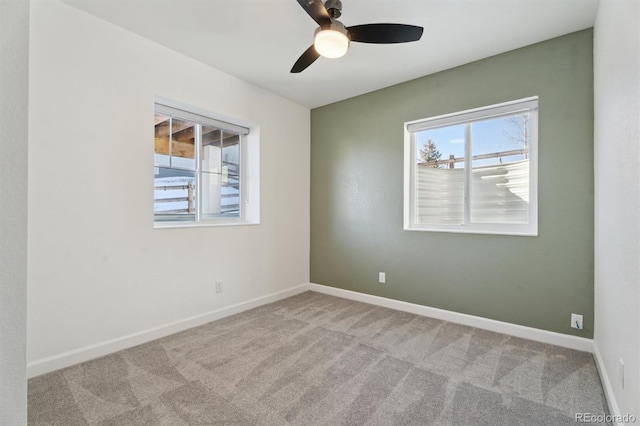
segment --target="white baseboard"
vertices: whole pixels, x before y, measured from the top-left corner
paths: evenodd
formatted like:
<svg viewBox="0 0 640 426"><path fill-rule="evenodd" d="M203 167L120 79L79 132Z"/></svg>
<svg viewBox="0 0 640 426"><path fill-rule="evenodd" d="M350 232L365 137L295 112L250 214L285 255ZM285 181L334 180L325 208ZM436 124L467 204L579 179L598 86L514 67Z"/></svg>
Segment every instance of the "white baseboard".
<svg viewBox="0 0 640 426"><path fill-rule="evenodd" d="M594 340L593 345L593 353L596 363L597 369L599 373L601 381L603 387L609 410L611 415L616 417L621 415L615 397L610 379L606 369L598 346ZM617 422L613 425L624 426L624 423Z"/></svg>
<svg viewBox="0 0 640 426"><path fill-rule="evenodd" d="M304 284L286 290L271 294L171 323L118 338L33 361L27 364L27 373L30 378L138 345L260 306L293 296L309 290L384 307L501 333L587 352L597 349L589 339L552 332L455 312L367 294L316 284ZM602 367L600 359L596 353L599 368L612 414L617 412L617 408L606 373Z"/></svg>
<svg viewBox="0 0 640 426"><path fill-rule="evenodd" d="M583 338L514 324L456 312L411 303L327 286L310 283L310 290L326 294L407 312L491 331L531 340L560 346L586 352L593 352L592 339Z"/></svg>
<svg viewBox="0 0 640 426"><path fill-rule="evenodd" d="M296 295L309 290L309 284L304 284L289 289L271 294L202 314L117 338L30 362L27 365L27 374L29 378L50 372L138 345L191 328L257 307Z"/></svg>

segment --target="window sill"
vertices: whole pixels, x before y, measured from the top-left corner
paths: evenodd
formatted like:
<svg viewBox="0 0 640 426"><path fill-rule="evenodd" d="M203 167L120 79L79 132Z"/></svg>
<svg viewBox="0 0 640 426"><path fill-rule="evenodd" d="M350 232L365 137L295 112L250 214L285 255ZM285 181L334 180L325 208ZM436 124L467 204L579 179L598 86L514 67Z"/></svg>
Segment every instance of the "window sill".
<svg viewBox="0 0 640 426"><path fill-rule="evenodd" d="M213 227L223 227L246 226L258 225L261 223L259 222L239 221L235 222L210 222L182 222L184 223L176 222L154 222L154 229L165 229L188 228Z"/></svg>
<svg viewBox="0 0 640 426"><path fill-rule="evenodd" d="M433 226L425 227L407 226L402 229L405 231L438 232L450 233L469 234L494 235L523 236L538 236L538 232L537 229L526 229L522 228L509 230L507 229L497 229L494 227L472 227L460 225L459 227L450 227L452 226L442 227Z"/></svg>

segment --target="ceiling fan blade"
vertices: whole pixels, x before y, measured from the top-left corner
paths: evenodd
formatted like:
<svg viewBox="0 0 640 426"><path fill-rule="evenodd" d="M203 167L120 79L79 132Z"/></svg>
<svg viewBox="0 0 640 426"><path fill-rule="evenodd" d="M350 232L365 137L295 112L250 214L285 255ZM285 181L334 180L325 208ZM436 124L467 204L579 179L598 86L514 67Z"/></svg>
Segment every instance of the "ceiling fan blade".
<svg viewBox="0 0 640 426"><path fill-rule="evenodd" d="M293 73L299 73L305 69L313 63L320 55L312 44L299 58L293 66L290 72Z"/></svg>
<svg viewBox="0 0 640 426"><path fill-rule="evenodd" d="M322 27L330 26L331 22L331 19L322 1L320 0L297 0L300 5L309 15L315 21Z"/></svg>
<svg viewBox="0 0 640 426"><path fill-rule="evenodd" d="M421 38L423 31L423 27L401 24L381 23L383 24L369 24L352 26L347 28L351 41L357 42L383 44L396 43L400 43L416 41Z"/></svg>

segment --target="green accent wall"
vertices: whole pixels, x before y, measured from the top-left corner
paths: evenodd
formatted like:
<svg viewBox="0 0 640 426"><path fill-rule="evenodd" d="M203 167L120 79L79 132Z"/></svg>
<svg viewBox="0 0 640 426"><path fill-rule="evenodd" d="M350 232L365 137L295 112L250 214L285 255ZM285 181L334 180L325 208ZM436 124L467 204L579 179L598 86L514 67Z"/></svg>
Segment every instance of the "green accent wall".
<svg viewBox="0 0 640 426"><path fill-rule="evenodd" d="M587 29L312 110L311 119L311 282L541 329L591 338L593 334L594 292L593 103L593 30ZM403 122L539 95L539 165L538 169L539 233L537 237L403 231ZM584 315L584 331L570 328L570 313ZM378 284L378 274L386 272L386 284Z"/></svg>

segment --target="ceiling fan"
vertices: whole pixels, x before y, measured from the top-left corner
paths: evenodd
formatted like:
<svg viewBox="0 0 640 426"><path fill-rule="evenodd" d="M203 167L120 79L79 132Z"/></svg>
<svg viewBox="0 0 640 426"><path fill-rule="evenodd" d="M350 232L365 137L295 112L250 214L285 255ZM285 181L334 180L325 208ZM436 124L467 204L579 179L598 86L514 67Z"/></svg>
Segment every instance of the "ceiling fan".
<svg viewBox="0 0 640 426"><path fill-rule="evenodd" d="M291 69L291 73L299 73L312 64L318 57L337 58L343 56L348 50L350 42L356 42L380 44L400 43L416 41L421 38L423 31L422 27L410 25L385 23L360 25L345 27L338 19L342 14L342 4L340 0L328 0L323 4L322 0L297 0L300 5L319 26L316 30L314 36L314 43L299 58Z"/></svg>

